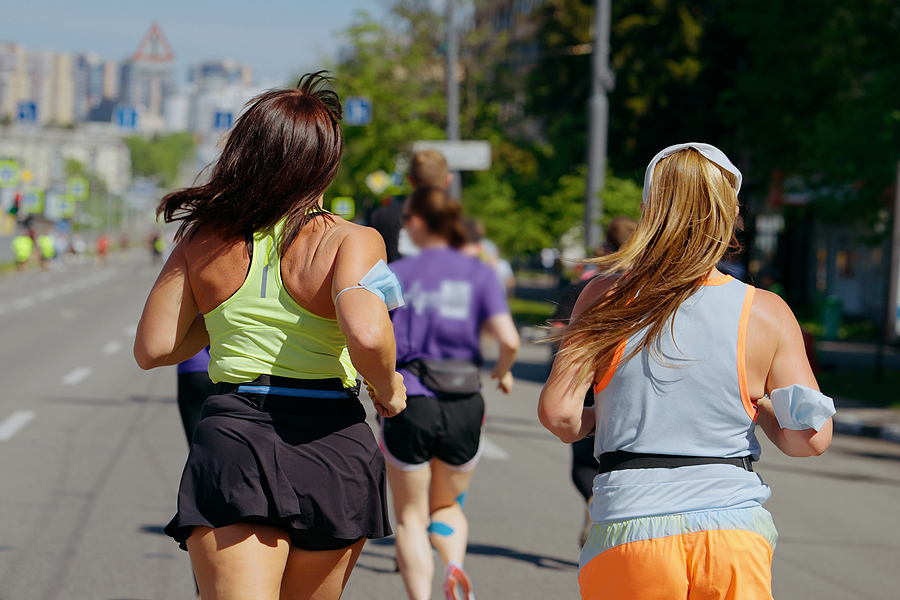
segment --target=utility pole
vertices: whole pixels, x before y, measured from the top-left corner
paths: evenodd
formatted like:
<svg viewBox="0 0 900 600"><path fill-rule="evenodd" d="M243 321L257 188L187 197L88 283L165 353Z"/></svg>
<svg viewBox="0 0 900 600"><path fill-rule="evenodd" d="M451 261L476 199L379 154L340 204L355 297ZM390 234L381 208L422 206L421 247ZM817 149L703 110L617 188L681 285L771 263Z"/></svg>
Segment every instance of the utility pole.
<svg viewBox="0 0 900 600"><path fill-rule="evenodd" d="M458 33L455 11L456 0L447 0L446 12L447 28L447 52L446 79L447 115L446 136L449 141L456 141L460 140L459 125L459 84L457 77L459 48ZM461 182L460 171L451 171L452 179L449 191L450 197L461 200Z"/></svg>
<svg viewBox="0 0 900 600"><path fill-rule="evenodd" d="M599 247L601 242L601 231L600 220L603 214L603 203L599 193L604 189L607 164L607 145L609 106L607 93L613 89L614 76L609 67L609 47L611 12L611 0L596 0L593 39L592 64L592 93L589 106L589 142L587 168L587 180L585 204L585 243L589 253Z"/></svg>

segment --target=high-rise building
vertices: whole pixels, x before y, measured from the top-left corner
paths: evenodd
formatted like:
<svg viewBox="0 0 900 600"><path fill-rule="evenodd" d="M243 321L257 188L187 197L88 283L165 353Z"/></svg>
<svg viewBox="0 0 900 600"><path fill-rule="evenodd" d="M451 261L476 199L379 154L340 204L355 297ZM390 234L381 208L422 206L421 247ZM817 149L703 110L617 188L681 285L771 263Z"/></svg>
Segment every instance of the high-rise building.
<svg viewBox="0 0 900 600"><path fill-rule="evenodd" d="M141 116L141 129L156 129L162 127L163 109L166 97L170 94L173 88L174 55L159 26L155 22L145 35L134 54L121 65L119 104L135 107Z"/></svg>
<svg viewBox="0 0 900 600"><path fill-rule="evenodd" d="M93 121L110 122L113 106L118 98L118 77L119 65L114 61L104 59L94 53L88 53L77 56L75 60L75 102L74 106L75 118L77 122Z"/></svg>
<svg viewBox="0 0 900 600"><path fill-rule="evenodd" d="M236 84L250 86L253 80L253 72L252 67L240 64L229 58L219 60L211 60L196 64L191 67L188 74L188 81L194 84L200 89L206 89Z"/></svg>
<svg viewBox="0 0 900 600"><path fill-rule="evenodd" d="M0 43L0 121L8 122L14 120L19 102L27 98L28 94L28 78L25 66L25 49L20 45L13 43Z"/></svg>
<svg viewBox="0 0 900 600"><path fill-rule="evenodd" d="M25 55L25 68L27 79L26 95L18 100L36 102L38 122L43 125L67 126L74 123L74 107L75 93L74 64L72 55L48 50L28 50Z"/></svg>

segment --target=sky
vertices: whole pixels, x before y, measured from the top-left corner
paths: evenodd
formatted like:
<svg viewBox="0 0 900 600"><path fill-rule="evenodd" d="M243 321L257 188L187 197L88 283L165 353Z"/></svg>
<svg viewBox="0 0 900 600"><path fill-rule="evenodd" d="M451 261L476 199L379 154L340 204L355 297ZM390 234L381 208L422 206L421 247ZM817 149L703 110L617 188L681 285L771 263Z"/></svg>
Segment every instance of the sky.
<svg viewBox="0 0 900 600"><path fill-rule="evenodd" d="M342 44L339 33L354 22L358 11L364 10L377 19L385 14L386 0L181 0L29 0L17 2L4 2L0 12L0 42L15 42L29 49L51 49L71 53L93 52L106 59L121 60L132 54L153 22L158 23L175 55L177 83L185 82L188 66L204 60L228 58L253 67L257 82L286 82L299 73L321 68L324 59L335 57Z"/></svg>

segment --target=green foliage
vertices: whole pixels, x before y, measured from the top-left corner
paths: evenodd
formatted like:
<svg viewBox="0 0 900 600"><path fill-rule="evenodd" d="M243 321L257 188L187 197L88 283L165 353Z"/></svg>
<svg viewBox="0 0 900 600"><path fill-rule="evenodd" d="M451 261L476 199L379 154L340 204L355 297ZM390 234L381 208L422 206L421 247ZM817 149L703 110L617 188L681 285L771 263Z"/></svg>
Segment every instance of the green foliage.
<svg viewBox="0 0 900 600"><path fill-rule="evenodd" d="M735 0L721 0L725 22L735 37L746 40L745 70L723 95L724 121L739 132L744 146L754 155L754 173L765 178L776 170L805 177L818 188L816 203L825 215L843 222L861 218L869 221L886 201L900 155L900 113L897 109L897 91L900 87L900 64L897 41L900 36L900 13L894 0L859 0L853 4L836 0L770 0L749 4ZM856 198L847 198L844 191L848 184L858 184Z"/></svg>
<svg viewBox="0 0 900 600"><path fill-rule="evenodd" d="M632 180L619 178L608 172L605 187L602 194L603 202L603 216L600 222L605 226L614 218L618 216L625 216L637 221L641 218L642 188Z"/></svg>
<svg viewBox="0 0 900 600"><path fill-rule="evenodd" d="M880 379L876 377L874 371L869 370L854 371L841 369L832 371L823 371L816 373L816 378L823 393L833 397L853 400L874 406L888 406L900 410L900 372L893 370L885 370Z"/></svg>
<svg viewBox="0 0 900 600"><path fill-rule="evenodd" d="M178 176L179 170L184 162L193 158L195 150L195 142L191 133L179 132L161 136L155 136L149 139L139 136L131 136L123 139L131 152L132 170L133 175L155 179L161 187L168 188L175 184Z"/></svg>
<svg viewBox="0 0 900 600"><path fill-rule="evenodd" d="M527 300L513 297L508 299L509 308L512 316L517 325L522 326L535 326L546 325L547 320L555 314L556 306L551 302L543 301Z"/></svg>
<svg viewBox="0 0 900 600"><path fill-rule="evenodd" d="M376 23L367 13L359 13L355 24L344 33L348 46L343 53L344 58L329 67L335 78L334 86L341 98L364 95L373 102L372 124L362 127L344 126L345 147L341 168L329 193L354 197L358 200L368 197L369 207L376 203L364 180L368 174L378 169L391 173L407 158L413 141L425 139L442 139L446 107L443 80L443 59L438 53L440 42L440 16L426 9L417 9L414 2L398 2L392 9L390 23ZM385 192L398 194L408 191L405 184Z"/></svg>

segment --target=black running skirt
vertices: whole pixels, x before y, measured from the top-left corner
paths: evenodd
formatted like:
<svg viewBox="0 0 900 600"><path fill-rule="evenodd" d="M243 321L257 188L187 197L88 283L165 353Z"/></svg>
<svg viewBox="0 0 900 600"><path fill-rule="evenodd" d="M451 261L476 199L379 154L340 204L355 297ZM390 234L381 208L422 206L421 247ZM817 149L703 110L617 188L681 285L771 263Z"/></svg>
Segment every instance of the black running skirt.
<svg viewBox="0 0 900 600"><path fill-rule="evenodd" d="M183 547L194 526L221 527L241 522L268 524L285 529L297 546L305 547L301 539L319 540L312 549L344 548L361 538L379 538L391 535L386 498L385 463L354 389L344 389L340 380L299 380L264 376L246 384L219 384L216 394L205 401L179 488L177 513L164 531Z"/></svg>

